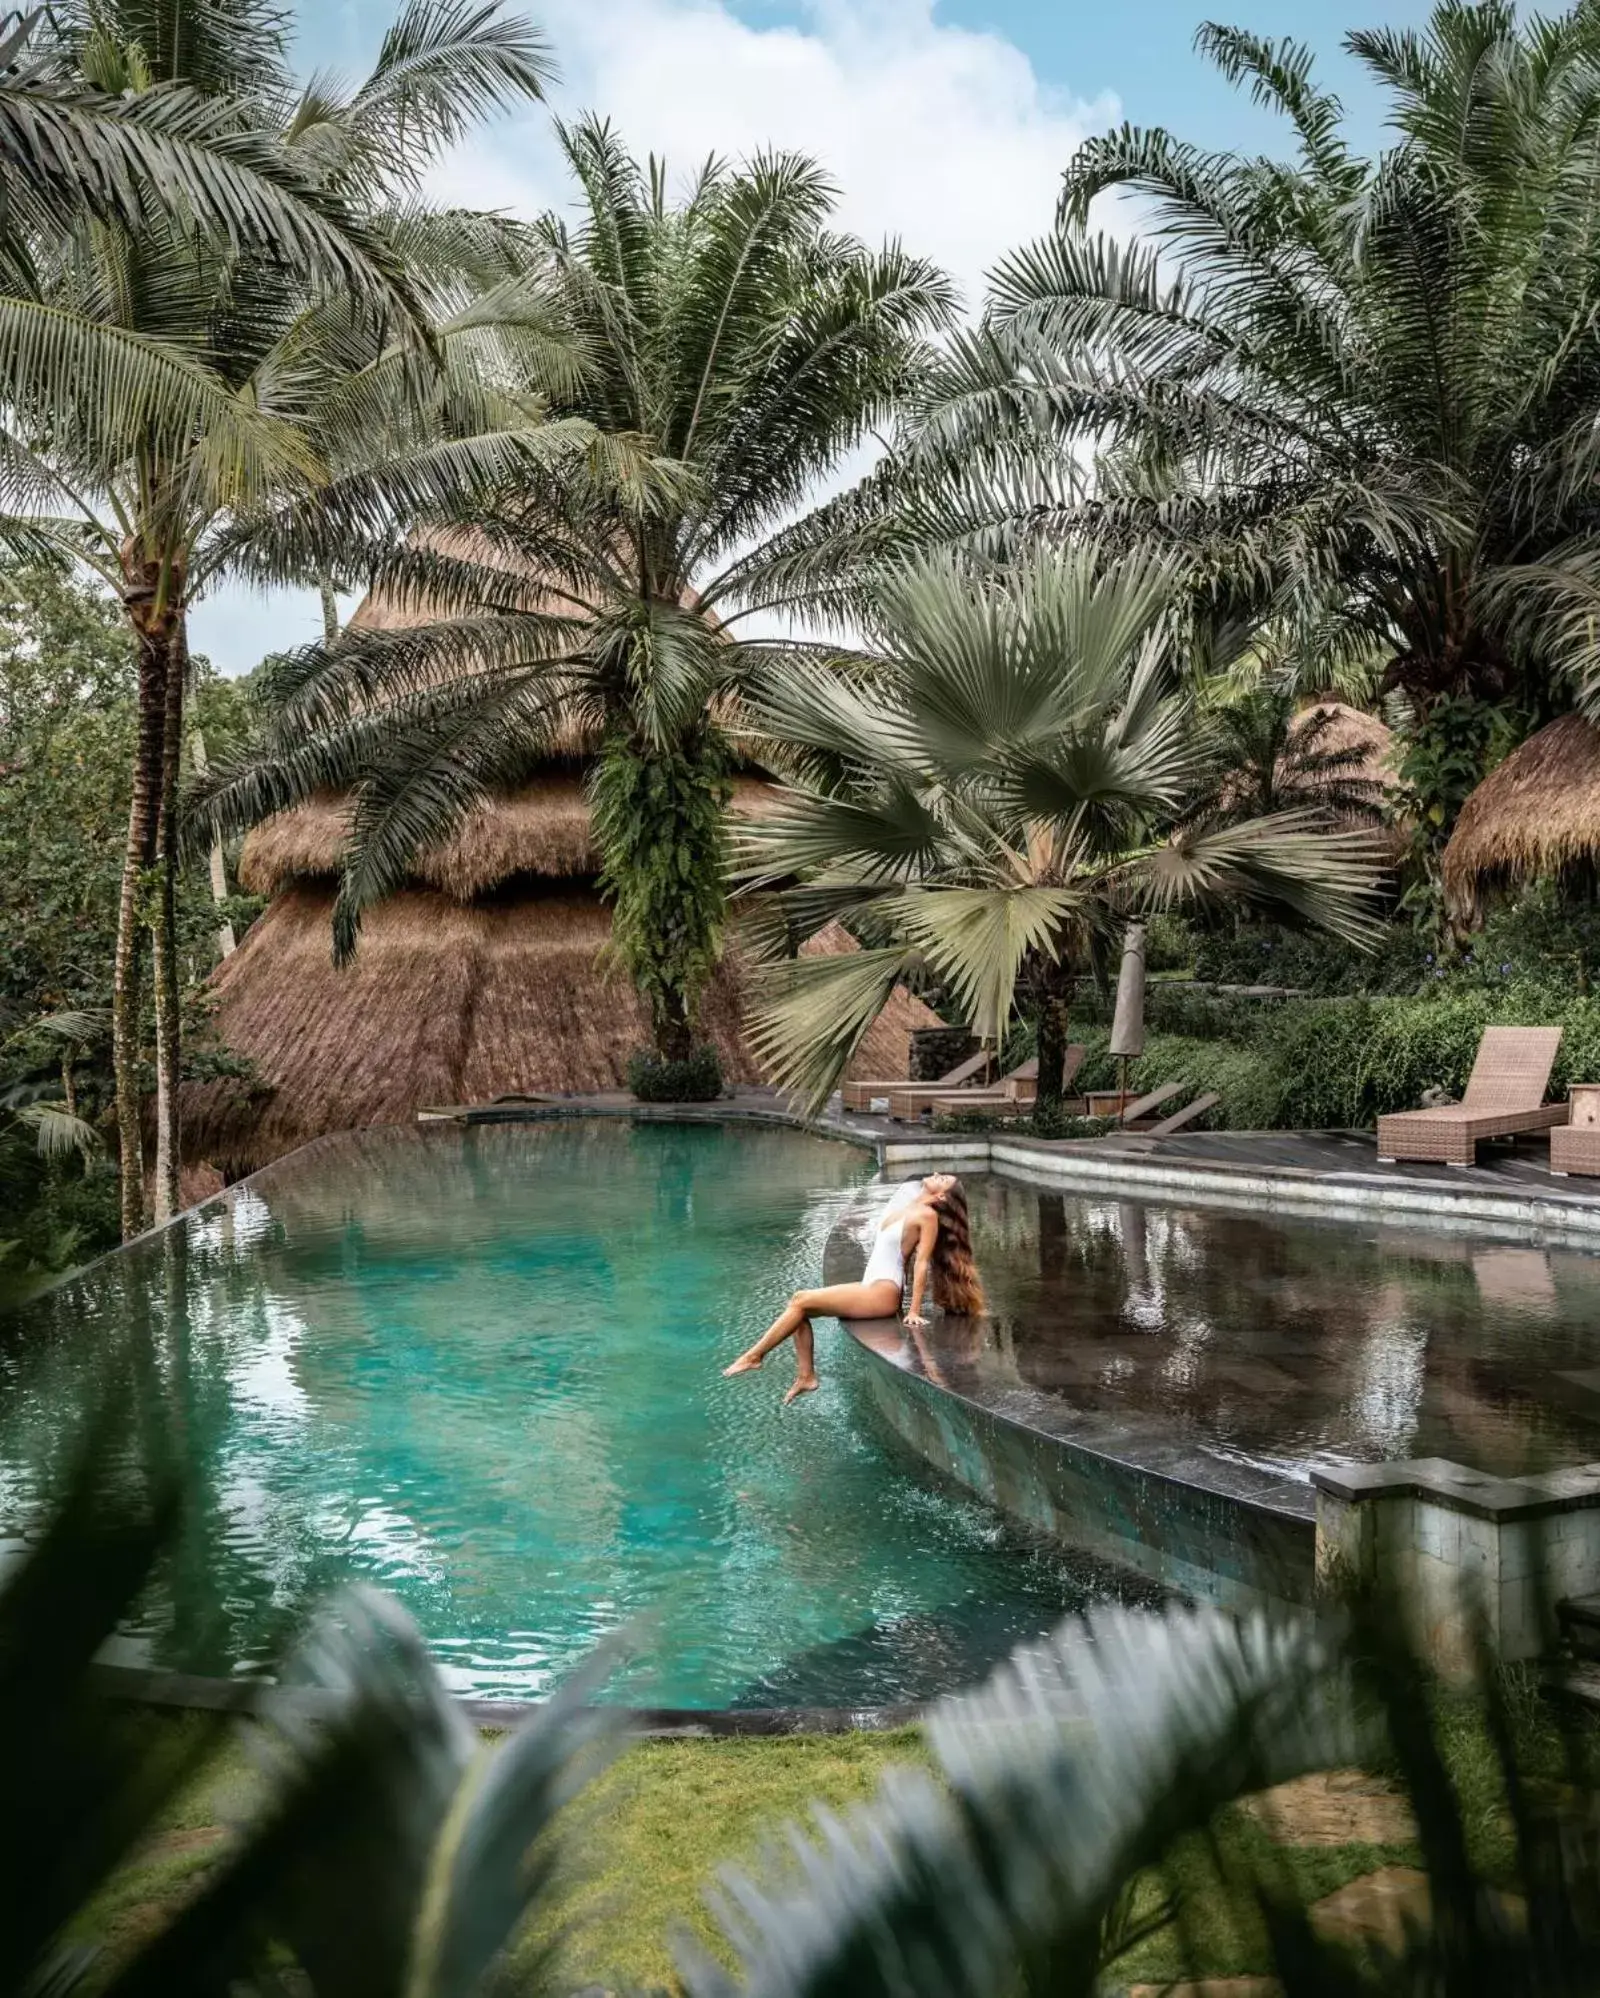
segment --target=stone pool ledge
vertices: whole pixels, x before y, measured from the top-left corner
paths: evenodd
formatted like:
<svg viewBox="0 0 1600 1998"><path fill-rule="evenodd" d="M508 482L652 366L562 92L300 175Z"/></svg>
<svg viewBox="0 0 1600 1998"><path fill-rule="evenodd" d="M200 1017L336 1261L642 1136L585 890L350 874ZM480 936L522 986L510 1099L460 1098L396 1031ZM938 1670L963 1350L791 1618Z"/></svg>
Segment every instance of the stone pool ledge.
<svg viewBox="0 0 1600 1998"><path fill-rule="evenodd" d="M881 1421L922 1460L972 1493L1058 1544L1077 1549L1200 1601L1231 1609L1310 1604L1315 1594L1315 1502L1310 1487L1185 1443L1152 1427L1120 1423L1042 1393L984 1381L958 1348L947 1345L945 1320L914 1344L898 1318L847 1324L859 1361L855 1377ZM848 1217L829 1235L822 1272L826 1283L858 1281L866 1248Z"/></svg>
<svg viewBox="0 0 1600 1998"><path fill-rule="evenodd" d="M1513 1230L1592 1246L1600 1235L1600 1196L1526 1178L1502 1181L1490 1168L1436 1177L1393 1169L1340 1169L1188 1156L1147 1140L1141 1148L1130 1138L1054 1142L1002 1135L918 1134L905 1126L904 1135L879 1135L876 1147L885 1170L911 1171L937 1163L994 1169L1039 1184L1185 1198L1276 1211L1311 1211L1334 1216L1370 1214L1422 1216L1445 1228ZM1247 1151L1251 1137L1272 1141L1285 1133L1239 1133L1240 1149Z"/></svg>

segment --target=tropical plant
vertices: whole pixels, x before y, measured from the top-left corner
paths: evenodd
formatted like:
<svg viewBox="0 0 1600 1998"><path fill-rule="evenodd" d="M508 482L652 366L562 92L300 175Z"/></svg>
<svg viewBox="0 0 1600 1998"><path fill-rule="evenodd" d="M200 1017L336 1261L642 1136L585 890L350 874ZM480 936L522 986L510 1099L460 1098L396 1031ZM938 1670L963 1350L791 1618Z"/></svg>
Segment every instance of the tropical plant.
<svg viewBox="0 0 1600 1998"><path fill-rule="evenodd" d="M304 494L350 466L403 455L413 484L428 484L414 463L419 415L431 449L482 427L490 384L472 368L439 371L450 335L477 349L490 332L526 318L526 297L482 299L506 274L494 228L426 209L416 199L417 177L437 150L497 104L541 91L546 68L542 45L526 26L463 0L412 0L385 40L374 75L351 95L320 79L300 90L286 64L284 17L261 0L219 11L198 4L162 9L127 0L120 7L68 7L54 15L42 59L63 84L135 100L174 91L205 105L212 127L282 159L286 179L347 220L353 248L337 269L287 227L267 242L216 231L192 214L141 216L136 227L90 210L30 240L15 310L34 334L0 355L16 510L7 525L15 543L63 548L111 586L122 599L138 648L138 729L117 938L113 1038L125 1234L144 1225L138 1030L145 927L154 942L157 1119L155 1215L172 1211L178 1188L179 983L175 931L179 777L189 605L237 560L251 520L287 494ZM375 245L362 283L355 247ZM508 409L496 397L490 428L502 428ZM511 427L534 420L520 404Z"/></svg>
<svg viewBox="0 0 1600 1998"><path fill-rule="evenodd" d="M286 1951L303 1990L384 1998L459 1998L479 1989L526 1912L548 1896L559 1851L549 1833L559 1809L597 1767L617 1723L586 1703L594 1674L583 1674L499 1748L488 1747L463 1717L397 1606L369 1592L353 1592L332 1607L285 1666L283 1691L265 1689L255 1707L262 1778L249 1821L196 1895L110 1974L83 1943L83 1911L212 1758L228 1722L215 1714L180 1729L144 1724L108 1694L95 1660L153 1579L180 1510L181 1474L161 1470L139 1491L111 1471L110 1426L102 1420L92 1454L72 1477L53 1520L0 1591L0 1991L150 1993L180 1989L280 1991Z"/></svg>
<svg viewBox="0 0 1600 1998"><path fill-rule="evenodd" d="M734 1967L681 1943L680 1976L687 1998L899 1998L1088 1997L1116 1976L1130 1949L1164 1929L1186 1954L1206 1897L1265 1953L1288 1998L1483 1992L1586 1998L1600 1977L1600 1908L1592 1838L1593 1760L1575 1731L1537 1737L1487 1667L1471 1693L1443 1699L1403 1640L1404 1621L1382 1589L1320 1619L1102 1611L1021 1652L980 1691L941 1703L926 1723L931 1762L896 1769L870 1803L797 1829L765 1867L728 1869L711 1903ZM370 1593L346 1597L253 1707L260 1782L218 1860L165 1920L111 1958L96 1953L96 1900L206 1769L230 1722L213 1712L172 1728L118 1705L95 1658L136 1605L170 1543L183 1484L156 1475L138 1495L103 1423L96 1449L0 1594L0 1991L133 1994L185 1990L459 1998L512 1988L502 1951L532 1915L545 1949L519 1947L514 1969L533 1989L551 1989L554 1894L571 1820L561 1810L602 1762L618 1728L585 1701L593 1681L582 1676L498 1748L476 1740L399 1611ZM1270 1840L1221 1836L1228 1807L1275 1783L1350 1764L1387 1768L1414 1816L1432 1914L1397 1940L1361 1947L1317 1928L1298 1877Z"/></svg>
<svg viewBox="0 0 1600 1998"><path fill-rule="evenodd" d="M1325 814L1301 809L1217 825L1211 748L1199 714L1172 667L1170 619L1181 603L1179 567L1170 559L1109 559L1091 545L997 570L948 554L920 558L880 587L875 624L885 654L872 672L848 677L819 665L795 668L763 689L756 723L789 750L796 783L741 835L743 881L766 902L754 929L770 960L754 1025L754 1041L778 1080L811 1106L824 1099L898 982L922 964L960 999L976 1031L998 1041L1022 992L1036 1017L1040 1104L1060 1101L1068 1003L1076 974L1104 961L1129 914L1193 905L1274 906L1351 938L1369 937L1380 854L1370 834L1328 831ZM874 946L843 957L794 957L794 944L835 918L853 922Z"/></svg>
<svg viewBox="0 0 1600 1998"><path fill-rule="evenodd" d="M1304 707L1292 691L1268 683L1215 708L1210 719L1216 735L1223 817L1234 820L1290 809L1320 808L1340 819L1378 821L1383 803L1383 784L1365 773L1369 751L1361 742L1337 742L1342 722L1338 708L1324 704Z"/></svg>
<svg viewBox="0 0 1600 1998"><path fill-rule="evenodd" d="M1203 150L1159 130L1121 130L1086 142L1067 169L1056 230L997 267L982 331L957 344L919 446L931 465L979 466L969 521L1009 519L1016 532L1063 525L1184 554L1202 602L1291 615L1340 658L1382 649L1388 683L1422 712L1445 695L1539 707L1570 703L1569 672L1600 703L1594 651L1595 411L1600 402L1600 17L1590 5L1522 22L1504 0L1449 1L1421 29L1352 33L1345 45L1384 93L1395 143L1373 160L1357 152L1304 47L1208 23L1197 41L1227 77L1288 118L1299 150L1293 163ZM1093 497L1023 512L1009 502L1002 468L1087 450L1098 454ZM1097 197L1116 189L1136 195L1144 233L1130 245L1088 226Z"/></svg>
<svg viewBox="0 0 1600 1998"><path fill-rule="evenodd" d="M353 950L362 911L403 881L419 848L442 837L477 800L522 779L555 748L598 750L594 820L616 913L614 948L650 1003L658 1052L679 1060L690 1050L695 1002L717 955L724 890L724 782L739 693L757 666L807 657L806 645L761 633L811 600L795 580L787 538L815 486L899 404L926 365L925 337L950 313L949 284L894 244L875 252L828 229L833 189L809 160L765 154L738 168L712 160L675 203L661 162L642 170L606 125L585 121L561 134L581 206L576 225L548 216L538 232L552 306L586 358L568 391L551 395L551 414L589 427L592 448L546 469L531 466L457 512L417 510L370 546L369 580L397 613L293 657L278 674L279 713L267 757L234 777L211 800L203 824L245 824L329 786L354 787L355 809L335 919L337 951ZM333 533L326 508L314 507L297 531Z"/></svg>

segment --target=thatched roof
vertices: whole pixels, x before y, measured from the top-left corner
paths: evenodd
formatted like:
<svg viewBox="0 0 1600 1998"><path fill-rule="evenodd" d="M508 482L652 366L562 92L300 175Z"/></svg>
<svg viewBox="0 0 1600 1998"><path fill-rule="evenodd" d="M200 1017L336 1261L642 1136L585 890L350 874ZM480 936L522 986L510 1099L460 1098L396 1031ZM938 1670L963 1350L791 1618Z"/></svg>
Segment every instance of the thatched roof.
<svg viewBox="0 0 1600 1998"><path fill-rule="evenodd" d="M397 894L369 911L354 964L336 970L330 957L331 885L298 883L281 892L214 977L216 1031L227 1047L256 1064L261 1088L230 1080L184 1085L184 1155L242 1173L328 1131L409 1120L422 1105L482 1101L509 1093L603 1091L623 1086L627 1057L649 1039L645 1010L623 977L606 975L597 961L610 933L609 911L586 892L514 895L475 905L422 889ZM728 1080L752 1084L761 1078L740 1034L743 966L730 951L703 1005L701 1029L717 1046ZM910 1029L939 1023L923 1004L899 993L868 1036L854 1067L861 1076L907 1074ZM846 933L824 937L824 948L854 949Z"/></svg>
<svg viewBox="0 0 1600 1998"><path fill-rule="evenodd" d="M1377 716L1336 700L1325 700L1303 711L1291 726L1291 735L1310 726L1314 717L1325 715L1332 717L1315 747L1325 753L1360 750L1361 760L1336 773L1339 781L1357 780L1387 789L1398 787L1399 779L1393 760L1394 735L1388 726Z"/></svg>
<svg viewBox="0 0 1600 1998"><path fill-rule="evenodd" d="M451 840L420 855L413 873L417 882L466 903L518 875L562 881L595 876L600 867L581 775L552 768L515 793L471 811ZM240 882L251 893L272 895L296 880L331 880L338 872L349 820L349 801L329 794L273 817L252 830L243 844L238 871ZM758 813L774 794L771 786L746 776L733 779L733 812L743 815Z"/></svg>
<svg viewBox="0 0 1600 1998"><path fill-rule="evenodd" d="M1546 726L1513 751L1474 790L1463 805L1442 860L1443 885L1450 910L1459 920L1474 920L1488 891L1558 873L1577 864L1600 862L1600 731L1579 716L1568 715Z"/></svg>

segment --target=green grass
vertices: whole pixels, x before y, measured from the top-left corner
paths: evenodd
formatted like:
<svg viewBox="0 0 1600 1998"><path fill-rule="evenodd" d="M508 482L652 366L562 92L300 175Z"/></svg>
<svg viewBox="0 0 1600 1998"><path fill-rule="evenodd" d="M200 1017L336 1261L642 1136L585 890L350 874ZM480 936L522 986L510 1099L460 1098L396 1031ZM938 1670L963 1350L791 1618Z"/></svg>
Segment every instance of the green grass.
<svg viewBox="0 0 1600 1998"><path fill-rule="evenodd" d="M870 1799L887 1767L927 1759L920 1734L907 1730L888 1734L643 1742L628 1750L577 1805L570 1830L571 1875L557 1905L529 1937L521 1955L527 1966L544 1944L557 1946L553 1989L674 1987L671 1936L684 1928L711 1945L716 1936L703 1897L722 1864L770 1865L769 1843L790 1822L806 1820L813 1800L837 1810ZM1259 1822L1240 1810L1221 1818L1213 1841L1190 1841L1175 1854L1164 1878L1141 1886L1135 1912L1154 1912L1169 1891L1179 1896L1183 1919L1138 1943L1114 1966L1111 1985L1259 1972L1268 1966L1265 1939L1225 1886L1227 1873L1248 1874L1271 1862L1308 1902L1381 1865L1417 1862L1409 1847L1357 1845L1308 1849L1275 1848ZM173 1812L137 1862L124 1870L85 1918L79 1939L102 1943L114 1963L149 1936L196 1885L225 1846L225 1826L249 1813L256 1785L244 1750L230 1742ZM533 1985L514 1956L500 1990L509 1998ZM1469 1785L1487 1783L1488 1774L1463 1738Z"/></svg>

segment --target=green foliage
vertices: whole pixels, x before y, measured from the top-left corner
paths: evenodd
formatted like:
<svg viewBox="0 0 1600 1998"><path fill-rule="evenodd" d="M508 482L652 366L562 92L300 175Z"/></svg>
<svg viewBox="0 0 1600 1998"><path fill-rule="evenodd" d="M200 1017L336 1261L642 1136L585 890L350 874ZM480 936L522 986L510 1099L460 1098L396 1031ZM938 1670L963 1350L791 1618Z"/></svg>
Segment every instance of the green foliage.
<svg viewBox="0 0 1600 1998"><path fill-rule="evenodd" d="M718 1054L714 1046L706 1044L682 1059L667 1059L652 1050L641 1050L630 1057L627 1069L628 1089L642 1102L662 1103L712 1101L720 1098L723 1092L723 1081Z"/></svg>
<svg viewBox="0 0 1600 1998"><path fill-rule="evenodd" d="M1290 912L1358 943L1373 934L1381 853L1369 834L1335 830L1317 813L1281 813L1224 825L1210 811L1216 791L1204 725L1166 658L1182 586L1171 562L1132 559L1083 541L997 572L950 553L903 566L882 589L874 614L885 652L876 672L851 679L822 668L776 676L763 691L757 723L772 740L791 744L797 777L781 807L742 828L741 876L776 915L759 932L767 959L752 1039L770 1074L809 1104L823 1101L898 982L925 964L981 1036L998 1039L1020 1007L1036 1022L1042 1099L1060 1096L1062 1030L1079 973L1111 961L1129 915L1199 908ZM849 956L794 956L795 942L870 908L882 942Z"/></svg>
<svg viewBox="0 0 1600 1998"><path fill-rule="evenodd" d="M716 736L706 732L687 749L652 749L619 736L606 743L591 781L594 832L602 857L601 892L613 905L610 951L649 1006L657 1052L664 1063L686 1064L698 1002L718 960L726 901L727 852L726 811L731 792L725 755Z"/></svg>
<svg viewBox="0 0 1600 1998"><path fill-rule="evenodd" d="M1415 991L1431 967L1429 948L1409 922L1396 921L1387 926L1374 951L1356 951L1333 936L1274 924L1221 927L1198 936L1193 959L1195 979L1209 983L1277 986L1321 996L1360 992Z"/></svg>
<svg viewBox="0 0 1600 1998"><path fill-rule="evenodd" d="M1153 912L1146 921L1146 966L1150 973L1188 970L1192 963L1195 944L1194 933L1186 919L1171 912Z"/></svg>
<svg viewBox="0 0 1600 1998"><path fill-rule="evenodd" d="M0 1095L21 1090L29 1101L70 1103L91 1122L99 1122L111 1098L105 1025L110 1005L120 877L126 839L134 722L133 649L121 609L107 593L45 564L0 571ZM0 1271L15 1286L109 1246L116 1238L111 1166L105 1158L40 1160L29 1133L11 1129L0 1115L0 1239L12 1245ZM180 875L177 911L180 971L192 1006L216 961L219 918L203 859ZM203 661L195 661L195 714L210 744L242 745L254 727L249 696L237 683L218 680ZM65 1013L82 1014L92 1025L77 1042L53 1032L51 1023ZM255 907L253 897L231 901L235 923Z"/></svg>
<svg viewBox="0 0 1600 1998"><path fill-rule="evenodd" d="M1409 829L1406 884L1400 905L1420 927L1437 939L1447 930L1438 862L1463 803L1480 781L1528 733L1527 719L1502 704L1458 693L1437 698L1400 733L1402 753L1398 768L1402 788L1397 807Z"/></svg>
<svg viewBox="0 0 1600 1998"><path fill-rule="evenodd" d="M133 720L132 646L121 611L107 593L74 583L53 568L29 567L0 576L0 1039L44 1011L106 1005L116 924L116 898L126 834Z"/></svg>

